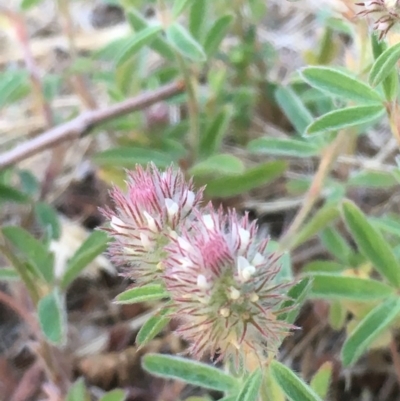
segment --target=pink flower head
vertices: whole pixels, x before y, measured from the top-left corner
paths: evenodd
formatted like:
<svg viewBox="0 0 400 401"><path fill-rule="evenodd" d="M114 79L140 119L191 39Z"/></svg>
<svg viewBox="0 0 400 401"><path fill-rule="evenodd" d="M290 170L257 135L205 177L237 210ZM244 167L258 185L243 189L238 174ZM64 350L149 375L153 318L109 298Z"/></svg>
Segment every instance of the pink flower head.
<svg viewBox="0 0 400 401"><path fill-rule="evenodd" d="M110 228L106 229L116 239L110 246L109 252L112 258L117 264L128 267L127 274L135 279L137 283L142 285L150 282L159 281L160 273L163 269L163 261L166 255L165 246L169 243L171 235L179 234L180 230L191 217L193 209L199 205L202 197L202 189L195 194L192 181L186 183L184 175L180 170L176 171L171 167L164 172L160 172L154 164L149 164L145 169L138 164L133 172L129 172L127 186L127 194L115 187L110 194L116 206L115 211L109 209L102 212L110 221Z"/></svg>
<svg viewBox="0 0 400 401"><path fill-rule="evenodd" d="M379 34L379 40L383 39L392 28L396 24L400 21L400 0L371 0L363 2L357 3L355 4L364 8L356 15L362 16L373 15L375 18L373 25L374 30Z"/></svg>
<svg viewBox="0 0 400 401"><path fill-rule="evenodd" d="M279 255L266 252L267 240L261 241L256 236L257 225L249 222L248 217L238 218L234 210L225 215L220 210L216 212L209 206L203 213L197 212L196 224L189 229L183 230L182 235L174 239L167 248L169 255L165 263L164 281L175 306L174 316L183 322L177 332L191 343L189 351L198 359L206 350L212 354L219 352L222 359L226 354L239 355L239 350L243 347L249 350L261 360L265 358L264 351L276 352L282 340L293 326L278 320L279 314L288 311L279 307L286 298L284 294L290 284L275 283L274 279L280 268L278 264Z"/></svg>

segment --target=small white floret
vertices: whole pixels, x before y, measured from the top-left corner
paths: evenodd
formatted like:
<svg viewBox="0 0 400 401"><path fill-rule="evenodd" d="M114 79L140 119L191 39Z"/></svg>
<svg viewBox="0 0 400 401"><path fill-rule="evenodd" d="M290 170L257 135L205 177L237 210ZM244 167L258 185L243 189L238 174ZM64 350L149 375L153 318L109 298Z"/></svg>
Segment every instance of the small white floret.
<svg viewBox="0 0 400 401"><path fill-rule="evenodd" d="M227 308L221 308L219 311L220 315L226 318L229 317L230 313L229 309Z"/></svg>
<svg viewBox="0 0 400 401"><path fill-rule="evenodd" d="M175 217L179 210L179 206L176 202L169 198L166 198L165 201L165 205L167 209L167 213L168 215L169 221L172 221L174 217Z"/></svg>
<svg viewBox="0 0 400 401"><path fill-rule="evenodd" d="M210 288L210 283L209 283L204 275L200 274L197 278L197 286L202 290L206 290Z"/></svg>
<svg viewBox="0 0 400 401"><path fill-rule="evenodd" d="M148 227L152 232L156 233L157 231L157 226L155 220L148 212L144 211L143 214L147 221Z"/></svg>
<svg viewBox="0 0 400 401"><path fill-rule="evenodd" d="M209 214L202 216L202 219L204 224L208 230L210 230L214 228L214 222L211 215Z"/></svg>
<svg viewBox="0 0 400 401"><path fill-rule="evenodd" d="M152 243L148 236L146 234L142 233L140 233L140 237L142 245L145 250L151 250L152 248Z"/></svg>

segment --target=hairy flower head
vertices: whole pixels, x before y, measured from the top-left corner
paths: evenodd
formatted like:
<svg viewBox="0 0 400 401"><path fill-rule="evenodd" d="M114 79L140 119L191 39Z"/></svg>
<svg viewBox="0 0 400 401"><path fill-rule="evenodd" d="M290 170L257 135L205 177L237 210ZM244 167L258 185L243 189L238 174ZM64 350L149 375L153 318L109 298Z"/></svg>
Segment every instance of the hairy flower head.
<svg viewBox="0 0 400 401"><path fill-rule="evenodd" d="M379 35L380 40L384 38L387 34L394 26L400 22L400 0L370 0L363 2L357 3L355 4L362 7L365 8L358 13L359 16L365 16L370 15L374 17L374 23L373 27Z"/></svg>
<svg viewBox="0 0 400 401"><path fill-rule="evenodd" d="M165 263L166 267L163 277L175 307L174 316L180 320L182 324L178 330L179 334L190 342L190 352L197 358L207 351L212 355L219 351L221 359L227 355L238 355L242 347L248 349L262 361L265 357L265 350L275 353L282 340L293 326L278 320L280 314L287 311L280 307L290 284L280 284L273 281L280 269L278 255L266 251L268 240L258 240L256 223L250 223L247 217L239 218L233 210L224 215L221 209L217 212L208 206L202 213L198 212L196 222L190 229L183 230L181 236L176 237L167 248L169 255Z"/></svg>
<svg viewBox="0 0 400 401"><path fill-rule="evenodd" d="M199 205L202 195L202 189L195 194L192 181L186 182L184 175L180 170L175 170L171 167L164 172L160 172L154 164L149 164L146 169L138 165L134 171L128 173L127 192L123 193L120 189L114 188L111 193L115 206L115 211L108 209L102 211L110 222L110 228L106 230L116 239L110 246L109 252L114 262L122 266L128 267L127 274L136 280L139 285L160 281L160 273L163 268L162 263L166 255L165 247L170 241L170 236L177 235L181 229L191 217L193 209Z"/></svg>

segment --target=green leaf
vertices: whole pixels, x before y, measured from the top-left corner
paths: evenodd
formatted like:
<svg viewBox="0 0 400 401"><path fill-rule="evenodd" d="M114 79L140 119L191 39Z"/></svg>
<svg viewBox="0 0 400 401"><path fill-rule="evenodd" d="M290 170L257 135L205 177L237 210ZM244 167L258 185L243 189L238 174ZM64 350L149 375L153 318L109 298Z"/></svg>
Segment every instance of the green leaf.
<svg viewBox="0 0 400 401"><path fill-rule="evenodd" d="M332 111L325 114L318 118L306 128L306 135L317 135L325 132L329 132L373 122L381 116L383 115L384 111L383 107L379 105L372 106L359 106L349 107Z"/></svg>
<svg viewBox="0 0 400 401"><path fill-rule="evenodd" d="M312 298L335 299L345 299L357 301L372 301L386 298L394 293L395 289L384 283L371 279L347 276L325 273L314 273L311 275L313 282L310 295Z"/></svg>
<svg viewBox="0 0 400 401"><path fill-rule="evenodd" d="M301 307L303 303L306 299L308 294L311 287L311 281L310 277L303 278L290 288L287 294L289 299L282 303L281 308L293 307L293 309L286 313L282 314L278 317L278 320L283 320L287 322L292 324L295 320Z"/></svg>
<svg viewBox="0 0 400 401"><path fill-rule="evenodd" d="M391 214L391 215L379 217L380 218L375 218L371 217L368 219L373 225L375 227L381 230L394 235L399 236L400 236L400 221L398 217Z"/></svg>
<svg viewBox="0 0 400 401"><path fill-rule="evenodd" d="M20 100L26 96L30 92L29 77L27 71L15 70L17 71L8 71L4 73L0 74L0 110L6 105Z"/></svg>
<svg viewBox="0 0 400 401"><path fill-rule="evenodd" d="M30 199L28 195L12 187L0 183L0 204L4 202L29 203Z"/></svg>
<svg viewBox="0 0 400 401"><path fill-rule="evenodd" d="M384 41L380 41L377 35L371 35L371 45L373 56L375 60L387 49L387 43Z"/></svg>
<svg viewBox="0 0 400 401"><path fill-rule="evenodd" d="M43 244L22 228L15 226L7 226L2 228L4 237L16 248L20 251L33 266L38 277L43 278L46 282L51 283L53 279L53 265L54 257L46 248Z"/></svg>
<svg viewBox="0 0 400 401"><path fill-rule="evenodd" d="M161 37L156 37L149 45L154 51L158 53L166 59L170 61L175 61L175 55L174 53L168 44L166 40ZM140 32L150 26L144 17L139 13L132 8L127 14L127 19L130 25L134 28L136 32Z"/></svg>
<svg viewBox="0 0 400 401"><path fill-rule="evenodd" d="M303 274L304 273L337 273L342 271L346 269L348 267L345 265L343 265L336 262L323 260L316 260L306 264L302 269Z"/></svg>
<svg viewBox="0 0 400 401"><path fill-rule="evenodd" d="M212 155L218 151L221 147L222 141L227 132L228 127L233 115L233 111L232 107L224 107L217 115L212 121L205 131L203 136L201 134L199 152L202 158L207 157Z"/></svg>
<svg viewBox="0 0 400 401"><path fill-rule="evenodd" d="M262 388L263 394L264 396L264 393L267 400L280 401L286 401L286 399L285 395L278 384L274 378L271 374L267 373L265 379L265 383Z"/></svg>
<svg viewBox="0 0 400 401"><path fill-rule="evenodd" d="M320 209L311 218L303 227L295 237L293 241L293 248L298 246L306 241L311 238L338 218L340 213L337 205L326 204Z"/></svg>
<svg viewBox="0 0 400 401"><path fill-rule="evenodd" d="M217 175L226 176L238 175L243 173L245 169L243 162L238 158L230 154L216 154L196 164L190 169L188 173L192 176L205 176L209 175L213 176Z"/></svg>
<svg viewBox="0 0 400 401"><path fill-rule="evenodd" d="M382 81L382 84L386 99L390 101L394 100L397 95L399 86L398 85L397 69L393 68L390 72L388 76ZM383 41L379 41L377 35L371 35L371 39L374 58L377 59L387 48L387 44Z"/></svg>
<svg viewBox="0 0 400 401"><path fill-rule="evenodd" d="M66 307L62 298L62 296L56 288L52 292L40 299L37 306L39 323L42 331L49 342L56 345L61 345L65 343L66 339L67 326Z"/></svg>
<svg viewBox="0 0 400 401"><path fill-rule="evenodd" d="M250 152L257 154L261 154L279 156L283 156L305 158L318 155L320 153L320 149L317 145L302 140L292 139L287 139L267 137L263 137L250 141L247 147Z"/></svg>
<svg viewBox="0 0 400 401"><path fill-rule="evenodd" d="M66 399L66 401L89 401L88 395L85 387L84 380L80 378L71 386L68 392Z"/></svg>
<svg viewBox="0 0 400 401"><path fill-rule="evenodd" d="M168 297L168 293L163 286L156 284L150 284L141 287L129 289L123 292L116 297L115 301L119 304L130 304L150 301L157 300Z"/></svg>
<svg viewBox="0 0 400 401"><path fill-rule="evenodd" d="M120 148L113 148L96 154L92 159L97 165L105 167L108 166L124 168L133 168L137 164L141 164L145 165L153 161L159 168L164 168L170 165L173 159L170 155L152 149L135 147L122 147Z"/></svg>
<svg viewBox="0 0 400 401"><path fill-rule="evenodd" d="M206 60L206 55L200 44L196 41L186 29L181 25L175 22L169 26L166 30L166 36L169 43L181 54L185 57L193 61L198 62L202 62Z"/></svg>
<svg viewBox="0 0 400 401"><path fill-rule="evenodd" d="M10 268L0 267L0 281L16 281L20 279L19 275L18 274L15 270L16 269Z"/></svg>
<svg viewBox="0 0 400 401"><path fill-rule="evenodd" d="M311 380L310 386L323 400L327 397L332 376L332 372L333 368L332 362L327 362L323 363Z"/></svg>
<svg viewBox="0 0 400 401"><path fill-rule="evenodd" d="M279 262L280 266L280 270L276 275L273 282L279 283L291 281L293 280L292 264L291 260L291 256L289 251L283 251L280 249L280 245L277 241L269 240L266 249L266 253L272 253L279 252L280 256Z"/></svg>
<svg viewBox="0 0 400 401"><path fill-rule="evenodd" d="M200 397L194 396L192 397L187 398L183 401L214 401L211 398L207 397ZM234 398L233 401L235 401ZM218 400L221 401L223 400Z"/></svg>
<svg viewBox="0 0 400 401"><path fill-rule="evenodd" d="M383 303L377 306L367 314L367 315L358 325L353 332L349 335L344 344L341 352L341 356L344 366L348 366L356 362L359 358L382 333L387 330L400 313L400 299L397 297L388 299Z"/></svg>
<svg viewBox="0 0 400 401"><path fill-rule="evenodd" d="M394 175L390 172L378 171L370 171L362 170L353 175L348 179L347 184L350 187L373 188L391 188L398 185L398 182Z"/></svg>
<svg viewBox="0 0 400 401"><path fill-rule="evenodd" d="M25 170L19 170L18 173L21 188L23 192L32 197L36 195L39 195L40 188L40 184L37 179L33 174L32 172Z"/></svg>
<svg viewBox="0 0 400 401"><path fill-rule="evenodd" d="M22 0L20 6L21 9L25 11L41 3L44 0Z"/></svg>
<svg viewBox="0 0 400 401"><path fill-rule="evenodd" d="M143 47L152 43L152 42L161 30L161 26L150 26L142 30L137 33L133 34L129 41L125 42L123 47L118 54L115 61L116 65L120 66L129 60Z"/></svg>
<svg viewBox="0 0 400 401"><path fill-rule="evenodd" d="M300 135L303 135L307 126L311 124L313 120L313 117L302 101L292 89L288 87L281 86L276 90L275 95L276 100L278 104L289 120L293 126Z"/></svg>
<svg viewBox="0 0 400 401"><path fill-rule="evenodd" d="M38 222L45 230L49 230L51 235L50 235L52 239L56 240L60 238L61 233L61 229L60 224L56 210L50 205L44 202L37 202L34 207L36 218Z"/></svg>
<svg viewBox="0 0 400 401"><path fill-rule="evenodd" d="M101 231L93 231L83 243L68 262L66 269L61 281L61 285L64 289L68 287L88 265L91 262L99 255L106 250L109 239L106 233Z"/></svg>
<svg viewBox="0 0 400 401"><path fill-rule="evenodd" d="M268 162L247 170L241 175L230 177L222 177L209 181L206 188L206 192L209 197L221 197L221 198L234 196L243 194L253 189L271 182L280 176L287 169L287 164L283 161L274 161L272 162Z"/></svg>
<svg viewBox="0 0 400 401"><path fill-rule="evenodd" d="M377 231L358 207L352 202L347 200L343 202L342 209L344 219L347 226L361 252L371 261L376 269L383 276L393 285L400 288L400 266L392 250L379 231Z"/></svg>
<svg viewBox="0 0 400 401"><path fill-rule="evenodd" d="M203 38L205 31L206 24L208 19L207 17L209 5L209 2L206 0L193 0L190 10L189 19L189 30L191 34L194 38L200 42Z"/></svg>
<svg viewBox="0 0 400 401"><path fill-rule="evenodd" d="M193 385L220 391L224 391L229 393L237 389L238 384L235 378L225 373L220 369L199 362L179 357L166 355L148 354L142 358L142 365L145 370L156 376L171 379L179 380Z"/></svg>
<svg viewBox="0 0 400 401"><path fill-rule="evenodd" d="M348 313L345 307L341 301L339 300L335 300L330 302L329 314L328 319L329 323L333 329L338 331L342 329L344 327Z"/></svg>
<svg viewBox="0 0 400 401"><path fill-rule="evenodd" d="M151 317L144 323L136 337L136 344L140 346L144 346L145 345L159 334L167 325L170 321L170 318L167 316L170 311L168 308L164 308L156 313L155 315Z"/></svg>
<svg viewBox="0 0 400 401"><path fill-rule="evenodd" d="M309 83L310 85L331 95L341 97L348 100L351 100L363 103L381 103L382 101L378 93L373 90L365 83L341 71L328 67L306 67L300 72L305 81Z"/></svg>
<svg viewBox="0 0 400 401"><path fill-rule="evenodd" d="M320 397L302 380L290 369L276 360L273 360L270 365L271 373L276 381L288 398L292 401L322 401Z"/></svg>
<svg viewBox="0 0 400 401"><path fill-rule="evenodd" d="M124 401L126 398L126 392L120 389L116 389L109 392L103 396L101 397L100 401Z"/></svg>
<svg viewBox="0 0 400 401"><path fill-rule="evenodd" d="M382 82L393 70L396 70L397 63L400 58L400 42L395 45L390 47L383 52L375 61L371 69L369 77L369 81L372 86L376 86Z"/></svg>
<svg viewBox="0 0 400 401"><path fill-rule="evenodd" d="M330 253L343 263L348 263L350 257L352 253L352 250L347 242L337 230L332 227L327 227L322 231L320 236L321 242Z"/></svg>
<svg viewBox="0 0 400 401"><path fill-rule="evenodd" d="M172 9L172 14L175 19L181 15L190 4L196 2L192 0L175 0Z"/></svg>
<svg viewBox="0 0 400 401"><path fill-rule="evenodd" d="M204 49L205 53L210 60L220 48L221 43L227 34L234 19L233 15L225 15L215 21L213 25L208 32L205 39L204 44Z"/></svg>
<svg viewBox="0 0 400 401"><path fill-rule="evenodd" d="M260 368L256 370L248 377L240 391L235 401L257 401L262 381L263 374Z"/></svg>

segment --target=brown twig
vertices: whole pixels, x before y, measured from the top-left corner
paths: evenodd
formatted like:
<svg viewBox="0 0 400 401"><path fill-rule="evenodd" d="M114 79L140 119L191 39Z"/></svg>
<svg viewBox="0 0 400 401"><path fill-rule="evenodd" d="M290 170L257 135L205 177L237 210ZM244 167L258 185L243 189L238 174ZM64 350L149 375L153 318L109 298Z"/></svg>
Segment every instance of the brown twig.
<svg viewBox="0 0 400 401"><path fill-rule="evenodd" d="M150 106L155 103L169 98L184 91L186 85L181 81L177 81L150 92L145 92L135 97L102 109L87 111L67 123L60 125L45 132L39 136L17 146L15 148L0 155L0 171L40 152L51 148L67 141L74 140L84 137L93 128L103 123L132 112L140 110Z"/></svg>
<svg viewBox="0 0 400 401"><path fill-rule="evenodd" d="M16 313L23 320L29 325L34 333L36 333L40 331L39 325L35 319L32 314L16 302L16 300L6 293L0 290L0 302L5 305Z"/></svg>
<svg viewBox="0 0 400 401"><path fill-rule="evenodd" d="M324 182L332 167L337 158L343 150L344 142L348 138L349 133L345 131L341 131L332 143L328 147L322 157L316 173L302 205L286 233L282 237L280 240L280 249L289 249L293 245L293 241L295 236L308 216L316 202L320 197Z"/></svg>

